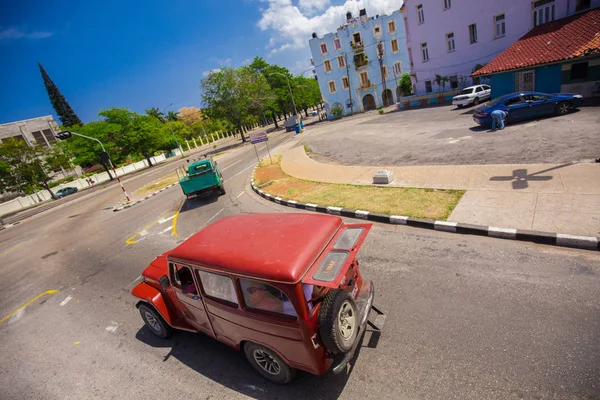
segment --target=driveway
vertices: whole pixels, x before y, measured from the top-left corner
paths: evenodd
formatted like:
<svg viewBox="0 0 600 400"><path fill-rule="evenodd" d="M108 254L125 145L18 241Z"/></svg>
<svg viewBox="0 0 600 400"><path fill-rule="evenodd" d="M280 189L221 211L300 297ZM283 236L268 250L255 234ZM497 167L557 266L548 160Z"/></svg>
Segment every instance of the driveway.
<svg viewBox="0 0 600 400"><path fill-rule="evenodd" d="M411 110L380 115L374 112L363 114L315 127L304 141L313 151L312 157L324 162L348 165L431 165L560 163L600 158L600 143L598 136L600 121L600 109L596 107L585 107L578 111L562 117L552 117L509 125L502 131L493 132L478 127L472 119L473 107L458 109L453 105Z"/></svg>

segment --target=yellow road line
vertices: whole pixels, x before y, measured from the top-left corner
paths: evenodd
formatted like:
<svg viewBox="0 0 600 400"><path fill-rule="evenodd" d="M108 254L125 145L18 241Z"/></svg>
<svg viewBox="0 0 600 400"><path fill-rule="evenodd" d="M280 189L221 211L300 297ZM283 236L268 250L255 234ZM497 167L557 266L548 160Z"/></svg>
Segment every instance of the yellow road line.
<svg viewBox="0 0 600 400"><path fill-rule="evenodd" d="M14 314L22 309L23 309L30 305L36 301L40 298L46 295L50 295L58 293L58 290L48 290L38 295L20 307L16 309L6 316L0 320L0 324L1 323L8 319Z"/></svg>
<svg viewBox="0 0 600 400"><path fill-rule="evenodd" d="M126 244L133 245L137 244L138 243L134 239L142 233L156 224L162 219L175 213L175 217L174 220L176 220L178 213L179 212L170 212L162 216L150 224L146 226L126 240Z"/></svg>
<svg viewBox="0 0 600 400"><path fill-rule="evenodd" d="M178 210L175 214L172 225L172 235L176 237L178 236L176 228L177 219L178 219L179 212Z"/></svg>
<svg viewBox="0 0 600 400"><path fill-rule="evenodd" d="M3 256L11 252L20 246L19 245L18 243L17 245L15 245L11 247L7 250L2 253L0 253L0 256Z"/></svg>

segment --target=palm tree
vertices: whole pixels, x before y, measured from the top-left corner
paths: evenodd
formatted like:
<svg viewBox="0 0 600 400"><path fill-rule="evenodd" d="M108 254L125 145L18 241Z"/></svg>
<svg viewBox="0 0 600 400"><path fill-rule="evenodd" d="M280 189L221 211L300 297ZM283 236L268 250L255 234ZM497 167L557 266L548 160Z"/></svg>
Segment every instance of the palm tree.
<svg viewBox="0 0 600 400"><path fill-rule="evenodd" d="M150 108L152 109L146 109L145 111L148 116L152 116L158 119L159 121L164 122L164 113L159 110L158 108L154 107Z"/></svg>
<svg viewBox="0 0 600 400"><path fill-rule="evenodd" d="M169 110L166 116L166 119L171 122L179 120L178 119L178 114L180 113L170 110Z"/></svg>

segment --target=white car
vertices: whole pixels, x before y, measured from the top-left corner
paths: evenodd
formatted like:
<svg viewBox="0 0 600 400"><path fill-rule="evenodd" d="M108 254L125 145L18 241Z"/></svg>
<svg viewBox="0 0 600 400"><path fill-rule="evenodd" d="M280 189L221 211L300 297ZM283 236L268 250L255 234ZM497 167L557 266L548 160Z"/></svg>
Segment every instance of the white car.
<svg viewBox="0 0 600 400"><path fill-rule="evenodd" d="M467 105L477 105L490 99L491 97L491 87L488 85L477 85L465 88L464 88L461 93L453 98L452 104L460 108Z"/></svg>

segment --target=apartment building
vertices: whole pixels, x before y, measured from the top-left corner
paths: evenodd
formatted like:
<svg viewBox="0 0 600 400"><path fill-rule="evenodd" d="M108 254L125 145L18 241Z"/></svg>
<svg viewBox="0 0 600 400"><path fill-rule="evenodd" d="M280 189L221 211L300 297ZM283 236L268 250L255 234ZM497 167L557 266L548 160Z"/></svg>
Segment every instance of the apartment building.
<svg viewBox="0 0 600 400"><path fill-rule="evenodd" d="M56 141L54 133L58 132L58 125L52 116L43 116L45 117L40 117L3 124L0 124L0 142L10 137L25 141L28 145L32 146L36 144L42 144L48 147L52 146Z"/></svg>

